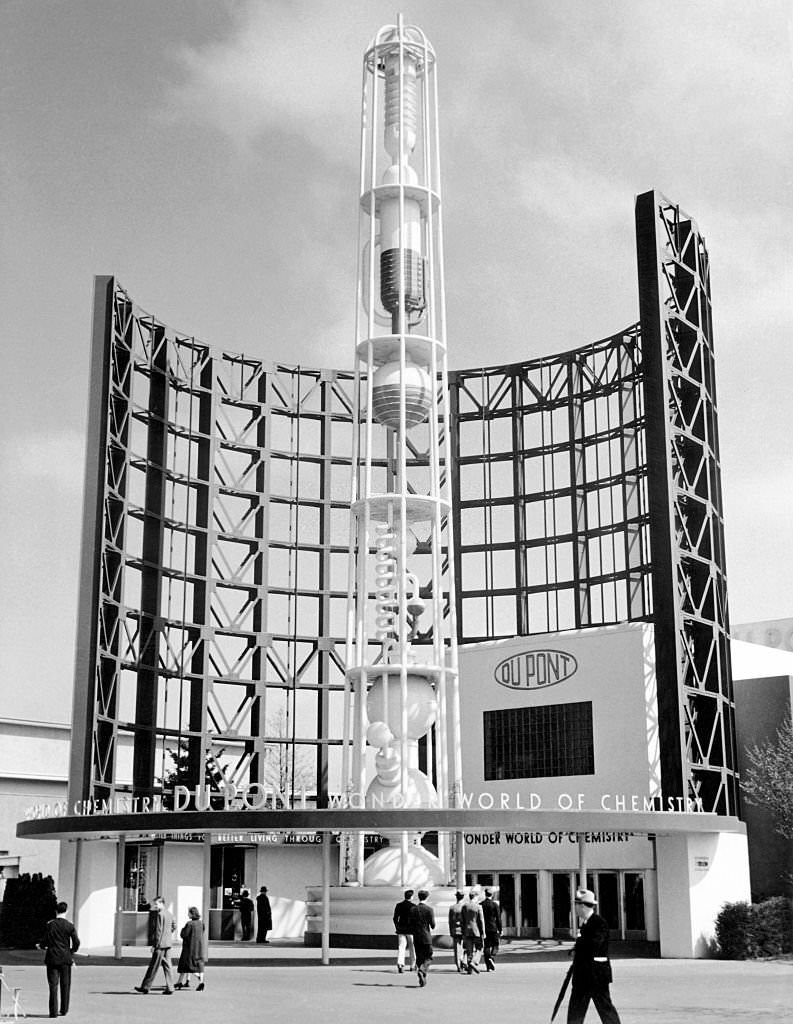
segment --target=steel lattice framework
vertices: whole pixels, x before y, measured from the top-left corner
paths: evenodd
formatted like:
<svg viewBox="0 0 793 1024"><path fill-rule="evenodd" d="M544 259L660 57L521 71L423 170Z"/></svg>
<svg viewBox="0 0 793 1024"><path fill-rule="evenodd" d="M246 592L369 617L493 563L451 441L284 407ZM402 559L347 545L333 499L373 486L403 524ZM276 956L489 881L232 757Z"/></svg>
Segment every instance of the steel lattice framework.
<svg viewBox="0 0 793 1024"><path fill-rule="evenodd" d="M219 351L172 331L136 307L113 278L97 278L70 791L70 800L162 793L165 782L259 784L289 799L302 790L319 807L343 787L344 651L355 374L351 372L277 366ZM456 549L458 643L643 619L654 624L658 681L658 721L663 795L700 798L704 809L730 815L738 812L708 261L705 245L692 220L655 192L636 201L641 322L610 338L559 356L450 374L452 512ZM388 452L377 454L378 472L388 472ZM431 566L421 588L432 593Z"/></svg>
<svg viewBox="0 0 793 1024"><path fill-rule="evenodd" d="M694 221L664 197L651 191L637 198L636 225L641 323L646 363L647 437L656 658L659 681L659 720L662 749L662 786L667 794L694 795L710 810L733 815L739 811L724 538L708 252Z"/></svg>
<svg viewBox="0 0 793 1024"><path fill-rule="evenodd" d="M77 677L84 697L76 717L72 787L97 799L124 792L152 796L176 770L180 781L192 787L207 779L238 785L256 783L287 795L304 788L322 806L335 755L341 756L347 568L352 374L272 366L237 355L213 354L206 346L172 332L136 307L111 277L97 279L92 417L86 504L86 540Z"/></svg>

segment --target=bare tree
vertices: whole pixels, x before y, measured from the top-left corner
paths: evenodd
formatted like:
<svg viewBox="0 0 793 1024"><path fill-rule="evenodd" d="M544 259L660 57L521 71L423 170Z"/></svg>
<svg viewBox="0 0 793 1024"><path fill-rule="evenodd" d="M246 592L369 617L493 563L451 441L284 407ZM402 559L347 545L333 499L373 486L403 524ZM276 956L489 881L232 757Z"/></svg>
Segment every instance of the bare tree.
<svg viewBox="0 0 793 1024"><path fill-rule="evenodd" d="M314 755L314 748L308 748L292 742L286 710L282 708L267 716L266 736L279 738L265 743L262 781L278 793L292 798L295 794L304 790L308 793L314 793L316 786Z"/></svg>
<svg viewBox="0 0 793 1024"><path fill-rule="evenodd" d="M742 782L742 788L749 803L768 809L773 815L775 831L787 839L793 839L793 716L788 715L778 730L775 740L767 740L761 745L756 744L746 749L749 767Z"/></svg>

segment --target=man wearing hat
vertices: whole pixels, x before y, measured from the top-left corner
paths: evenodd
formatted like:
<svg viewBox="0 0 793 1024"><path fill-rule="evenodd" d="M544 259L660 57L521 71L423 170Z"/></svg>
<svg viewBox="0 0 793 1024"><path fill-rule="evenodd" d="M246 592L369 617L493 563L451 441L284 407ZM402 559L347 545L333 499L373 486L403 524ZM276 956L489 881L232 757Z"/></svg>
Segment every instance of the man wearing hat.
<svg viewBox="0 0 793 1024"><path fill-rule="evenodd" d="M455 966L460 973L465 970L462 952L462 926L461 911L464 900L464 893L458 889L455 894L455 901L450 908L448 917L449 923L449 931L452 941Z"/></svg>
<svg viewBox="0 0 793 1024"><path fill-rule="evenodd" d="M494 958L499 948L499 938L502 929L501 918L501 909L499 904L493 897L493 890L487 886L484 891L485 897L481 904L484 921L484 934L483 957L488 972L495 970Z"/></svg>
<svg viewBox="0 0 793 1024"><path fill-rule="evenodd" d="M612 980L612 973L608 953L609 928L605 919L595 912L596 900L593 892L579 887L575 894L575 910L581 923L574 949L572 972L572 989L568 1009L567 1024L582 1024L591 999L603 1024L620 1024L620 1018L610 998L609 987Z"/></svg>
<svg viewBox="0 0 793 1024"><path fill-rule="evenodd" d="M269 944L267 937L268 932L272 929L272 910L268 895L268 890L266 886L261 886L259 893L256 898L257 922L257 933L256 942L260 944Z"/></svg>
<svg viewBox="0 0 793 1024"><path fill-rule="evenodd" d="M418 892L418 905L412 905L411 914L411 924L418 982L420 987L424 987L427 983L427 974L433 954L432 943L432 932L435 927L435 919L433 910L427 903L429 892L423 889Z"/></svg>

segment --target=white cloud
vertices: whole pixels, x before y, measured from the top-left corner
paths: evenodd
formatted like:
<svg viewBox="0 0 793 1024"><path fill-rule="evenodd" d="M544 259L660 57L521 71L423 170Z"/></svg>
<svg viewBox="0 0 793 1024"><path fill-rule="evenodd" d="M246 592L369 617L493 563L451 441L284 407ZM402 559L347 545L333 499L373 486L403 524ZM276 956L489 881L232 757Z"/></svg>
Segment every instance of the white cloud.
<svg viewBox="0 0 793 1024"><path fill-rule="evenodd" d="M4 481L3 488L23 489L35 481L37 485L44 481L60 492L82 493L84 479L85 437L80 431L68 431L21 435L7 434L0 446L0 478Z"/></svg>
<svg viewBox="0 0 793 1024"><path fill-rule="evenodd" d="M199 47L183 45L173 55L183 75L182 82L171 87L167 100L166 113L176 119L186 119L210 125L229 137L243 150L272 129L303 135L330 156L346 155L356 143L357 111L360 73L350 54L361 48L360 39L350 38L350 26L357 27L357 19L339 17L338 8L329 4L292 4L273 2L265 4L247 3L235 10L235 20L228 38Z"/></svg>
<svg viewBox="0 0 793 1024"><path fill-rule="evenodd" d="M522 166L516 177L516 188L521 204L530 211L544 215L567 226L571 224L590 229L604 225L619 224L630 218L631 189L629 185L613 176L605 176L580 163L574 163L566 158L550 155L531 160Z"/></svg>

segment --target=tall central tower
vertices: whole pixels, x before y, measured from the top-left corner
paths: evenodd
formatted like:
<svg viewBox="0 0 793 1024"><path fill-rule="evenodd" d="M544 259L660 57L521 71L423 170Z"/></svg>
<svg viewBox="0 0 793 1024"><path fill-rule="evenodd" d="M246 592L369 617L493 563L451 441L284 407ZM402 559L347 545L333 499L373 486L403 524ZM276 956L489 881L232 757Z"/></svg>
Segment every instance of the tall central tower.
<svg viewBox="0 0 793 1024"><path fill-rule="evenodd" d="M360 251L356 325L356 364L345 719L348 797L376 809L454 807L461 784L460 736L451 514L450 447L437 112L436 56L421 29L404 25L400 16L396 25L383 26L364 55L359 236ZM362 837L351 839L345 852L342 881L367 885L444 885L459 871L449 837L441 836L436 850L426 849L418 832L387 835L388 844L365 860Z"/></svg>

